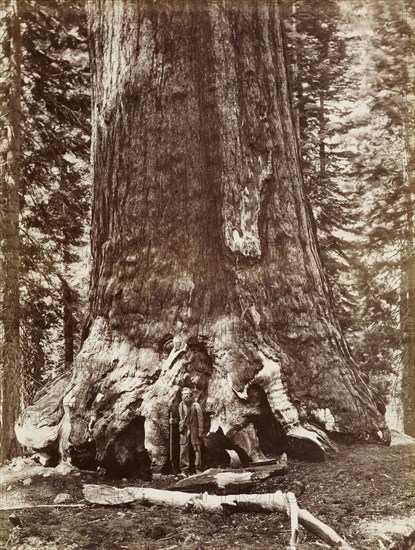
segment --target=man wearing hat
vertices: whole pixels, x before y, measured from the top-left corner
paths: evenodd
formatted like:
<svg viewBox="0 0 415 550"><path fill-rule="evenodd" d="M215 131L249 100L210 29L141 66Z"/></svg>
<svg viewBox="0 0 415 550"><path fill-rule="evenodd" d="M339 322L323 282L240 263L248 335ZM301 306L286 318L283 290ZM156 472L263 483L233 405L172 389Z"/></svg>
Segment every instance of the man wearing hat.
<svg viewBox="0 0 415 550"><path fill-rule="evenodd" d="M182 400L179 405L179 420L180 442L180 466L181 472L187 475L189 472L190 463L189 456L190 447L192 447L195 455L194 466L197 474L201 472L201 446L203 438L203 414L200 404L194 400L192 390L186 386L181 392Z"/></svg>

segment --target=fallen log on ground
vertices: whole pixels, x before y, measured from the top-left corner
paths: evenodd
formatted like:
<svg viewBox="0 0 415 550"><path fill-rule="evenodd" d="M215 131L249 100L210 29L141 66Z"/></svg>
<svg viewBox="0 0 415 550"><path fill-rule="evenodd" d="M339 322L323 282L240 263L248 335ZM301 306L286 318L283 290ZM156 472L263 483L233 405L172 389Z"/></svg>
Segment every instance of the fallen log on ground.
<svg viewBox="0 0 415 550"><path fill-rule="evenodd" d="M291 507L286 495L281 490L274 493L263 494L211 495L206 493L198 494L149 488L130 487L120 488L102 485L84 485L83 492L85 500L91 503L105 505L117 505L130 503L135 501L142 504L157 505L182 509L186 511L214 513L224 513L231 514L239 512L250 513L283 513L289 516L291 512ZM299 523L309 531L317 536L332 547L341 550L352 550L354 549L331 528L316 518L309 512L300 508L296 508Z"/></svg>
<svg viewBox="0 0 415 550"><path fill-rule="evenodd" d="M179 481L168 489L175 491L180 490L192 493L204 492L226 494L232 494L246 490L253 486L258 482L277 476L285 475L288 470L286 455L285 457L280 460L277 464L263 466L259 468L231 470L224 470L212 468L202 473L185 478Z"/></svg>

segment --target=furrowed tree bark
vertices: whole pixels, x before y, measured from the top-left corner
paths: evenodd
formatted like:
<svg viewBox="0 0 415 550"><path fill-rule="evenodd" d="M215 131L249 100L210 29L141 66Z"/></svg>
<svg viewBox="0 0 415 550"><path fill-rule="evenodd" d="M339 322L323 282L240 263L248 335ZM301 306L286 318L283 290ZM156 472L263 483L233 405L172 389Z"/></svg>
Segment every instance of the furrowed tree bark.
<svg viewBox="0 0 415 550"><path fill-rule="evenodd" d="M0 66L2 74L0 88L0 115L2 124L0 132L0 254L0 308L1 312L0 327L0 463L16 455L19 448L14 431L14 425L19 415L20 408L22 380L19 345L19 197L20 175L20 103L21 83L20 62L21 54L19 13L17 0L1 0L0 9L1 61Z"/></svg>
<svg viewBox="0 0 415 550"><path fill-rule="evenodd" d="M369 389L361 379L335 319L330 294L319 257L299 165L298 146L294 131L280 23L275 2L191 1L105 1L89 3L90 36L93 85L93 166L94 188L92 234L93 261L89 319L71 383L64 398L60 446L67 455L86 444L88 418L97 417L93 429L97 461L101 466L126 472L135 465L146 444L156 463L167 461L169 435L168 410L178 407L181 386L191 386L203 407L210 432L221 432L254 461L281 454L285 447L319 457L329 444L325 432L344 434L356 439L388 441L388 432ZM35 426L36 402L17 426L20 439L25 442L26 425Z"/></svg>

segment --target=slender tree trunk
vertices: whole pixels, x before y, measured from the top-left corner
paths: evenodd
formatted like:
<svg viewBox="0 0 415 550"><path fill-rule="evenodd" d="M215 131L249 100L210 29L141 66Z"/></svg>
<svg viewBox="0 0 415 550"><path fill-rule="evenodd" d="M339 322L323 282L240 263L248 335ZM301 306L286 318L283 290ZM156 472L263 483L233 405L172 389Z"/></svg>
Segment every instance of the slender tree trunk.
<svg viewBox="0 0 415 550"><path fill-rule="evenodd" d="M17 0L2 0L0 5L1 65L2 76L0 90L1 115L2 123L0 139L1 155L0 161L1 209L0 213L1 221L0 229L1 233L0 249L1 273L0 287L1 311L0 340L0 405L1 419L0 462L15 455L18 449L18 444L14 434L14 424L20 411L20 392L22 381L19 346L19 185L20 159L20 90L21 86L20 63L20 26Z"/></svg>
<svg viewBox="0 0 415 550"><path fill-rule="evenodd" d="M405 282L407 283L405 300L404 323L405 349L402 379L402 389L404 424L404 431L409 435L415 437L415 252L414 241L415 237L414 224L414 213L415 181L412 160L414 148L411 144L411 139L409 125L409 111L404 126L404 143L405 147L404 170L404 180L407 193L405 200L406 212L405 268Z"/></svg>
<svg viewBox="0 0 415 550"><path fill-rule="evenodd" d="M293 35L292 44L292 74L291 85L295 95L296 104L293 108L293 115L294 127L298 141L301 149L300 120L300 114L299 105L302 98L302 86L301 79L299 78L298 55L298 41L296 36L297 30L297 0L292 0L291 8L292 28Z"/></svg>
<svg viewBox="0 0 415 550"><path fill-rule="evenodd" d="M62 280L63 315L64 348L64 361L66 366L72 366L74 358L75 336L75 327L76 325L74 315L74 298L72 289L66 280Z"/></svg>
<svg viewBox="0 0 415 550"><path fill-rule="evenodd" d="M25 352L30 355L30 359L27 360L27 364L32 367L30 370L31 380L26 381L27 374L25 369L23 369L25 374L25 385L24 390L26 394L28 392L26 385L30 387L30 392L28 397L23 400L26 404L30 402L35 394L42 385L42 376L46 371L46 359L43 346L44 342L44 327L36 327L33 332L29 343L30 349Z"/></svg>
<svg viewBox="0 0 415 550"><path fill-rule="evenodd" d="M326 185L326 164L327 162L324 135L326 129L324 111L324 90L321 88L319 92L319 168L320 184L324 189Z"/></svg>
<svg viewBox="0 0 415 550"><path fill-rule="evenodd" d="M327 88L327 83L325 82L326 76L323 70L319 80L318 100L319 102L318 118L319 140L319 182L322 190L327 190L327 177L326 170L327 160L325 140L326 127L325 106L325 92ZM319 62L321 63L329 58L328 44L327 39L323 39L321 43L321 50L319 56ZM320 5L317 0L316 10L317 10L316 16L318 21L320 20Z"/></svg>
<svg viewBox="0 0 415 550"><path fill-rule="evenodd" d="M388 431L348 351L333 312L304 193L294 128L280 24L275 1L122 1L104 0L90 2L90 26L93 87L93 157L94 187L92 234L93 262L89 320L72 379L63 402L61 449L73 457L88 438L87 423L92 414L97 419L93 428L98 462L109 468L131 469L145 443L158 463L168 458L168 411L177 407L182 386L192 386L205 412L207 431L222 433L252 458L281 453L287 442L290 449L317 453L328 444L323 430L366 440L388 440ZM34 429L37 403L27 410L19 428L19 437L25 442L28 426Z"/></svg>
<svg viewBox="0 0 415 550"><path fill-rule="evenodd" d="M410 265L408 270L409 274L408 278L409 282L408 293L408 308L407 331L407 359L405 364L403 373L404 421L404 432L415 438L415 275L414 246L412 245L409 258ZM412 236L413 234L413 225L412 227Z"/></svg>
<svg viewBox="0 0 415 550"><path fill-rule="evenodd" d="M390 426L400 431L404 431L404 403L403 374L407 358L406 347L407 322L408 316L408 280L407 257L407 240L404 234L400 243L400 277L399 281L400 285L399 300L399 329L400 327L402 345L401 348L402 352L400 358L399 366L396 375L396 381L397 389L391 391L392 397L396 402L397 418L397 426Z"/></svg>

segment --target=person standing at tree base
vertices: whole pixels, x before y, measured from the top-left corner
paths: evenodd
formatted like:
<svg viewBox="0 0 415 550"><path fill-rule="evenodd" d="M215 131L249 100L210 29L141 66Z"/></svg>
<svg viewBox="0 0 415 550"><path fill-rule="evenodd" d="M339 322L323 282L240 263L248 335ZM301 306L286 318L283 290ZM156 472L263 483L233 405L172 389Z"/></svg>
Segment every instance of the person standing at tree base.
<svg viewBox="0 0 415 550"><path fill-rule="evenodd" d="M194 401L192 390L186 387L182 391L182 400L179 405L179 420L180 442L180 468L182 473L188 474L190 467L190 449L192 446L194 453L194 466L197 474L201 472L201 446L203 438L203 413L200 404Z"/></svg>

